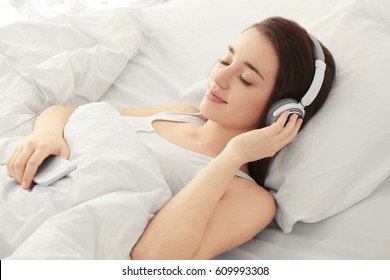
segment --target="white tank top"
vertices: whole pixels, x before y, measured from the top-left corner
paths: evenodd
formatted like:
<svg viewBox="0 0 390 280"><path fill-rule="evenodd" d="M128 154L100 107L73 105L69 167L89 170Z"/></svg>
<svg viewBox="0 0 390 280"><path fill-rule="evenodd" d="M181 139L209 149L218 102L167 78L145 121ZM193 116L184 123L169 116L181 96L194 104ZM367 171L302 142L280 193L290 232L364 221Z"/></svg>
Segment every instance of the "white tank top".
<svg viewBox="0 0 390 280"><path fill-rule="evenodd" d="M138 132L138 134L155 159L159 164L168 185L174 195L180 191L194 176L212 160L212 158L181 147L169 141L158 135L152 125L154 120L163 120L181 122L188 122L204 124L204 121L199 118L195 114L179 112L163 112L161 113L146 117L132 117L126 116L125 118L133 129ZM249 180L255 182L249 175L239 170L236 175Z"/></svg>

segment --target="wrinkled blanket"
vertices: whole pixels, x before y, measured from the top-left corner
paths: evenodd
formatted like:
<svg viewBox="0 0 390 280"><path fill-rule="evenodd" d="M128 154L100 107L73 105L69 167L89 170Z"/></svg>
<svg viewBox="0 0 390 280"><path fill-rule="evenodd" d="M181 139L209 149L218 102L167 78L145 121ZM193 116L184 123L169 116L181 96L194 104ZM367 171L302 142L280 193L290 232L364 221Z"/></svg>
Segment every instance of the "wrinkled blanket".
<svg viewBox="0 0 390 280"><path fill-rule="evenodd" d="M51 186L45 187L37 185L30 191L25 191L6 175L5 166L0 167L0 257L14 259L129 259L129 252L139 238L148 222L167 201L172 196L158 165L142 142L126 121L112 106L105 103L92 103L78 108L71 117L65 129L65 138L71 150L71 160L77 164L77 169Z"/></svg>
<svg viewBox="0 0 390 280"><path fill-rule="evenodd" d="M91 14L59 16L45 21L33 22L17 22L0 29L0 137L24 135L30 131L33 122L29 122L12 130L9 130L24 121L29 120L42 109L47 98L47 106L54 104L73 105L80 105L93 101L98 101L124 70L128 63L137 53L140 45L142 34L142 13L138 10L127 8L95 12ZM13 67L19 74L12 70Z"/></svg>
<svg viewBox="0 0 390 280"><path fill-rule="evenodd" d="M96 103L122 72L131 58L136 55L141 41L142 31L142 16L138 10L122 8L75 16L60 16L40 22L19 22L0 28L0 51L9 61L1 63L0 86L0 259L128 259L131 250L149 221L171 196L159 168L136 134L111 105L104 103ZM57 104L80 106L72 116L65 129L65 137L71 150L71 159L79 168L50 187L37 186L31 191L25 191L7 175L5 162L11 152L31 130L35 116L43 107L45 99L34 87L34 83L48 98L46 106ZM19 71L19 75L10 69L10 65Z"/></svg>

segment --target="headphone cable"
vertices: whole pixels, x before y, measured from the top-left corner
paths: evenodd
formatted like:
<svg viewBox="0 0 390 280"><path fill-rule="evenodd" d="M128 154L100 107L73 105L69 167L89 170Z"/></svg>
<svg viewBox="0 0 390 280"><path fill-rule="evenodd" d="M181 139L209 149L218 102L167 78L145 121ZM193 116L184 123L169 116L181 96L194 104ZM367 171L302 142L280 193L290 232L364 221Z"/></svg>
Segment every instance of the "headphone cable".
<svg viewBox="0 0 390 280"><path fill-rule="evenodd" d="M28 83L32 85L34 90L39 93L39 94L44 100L43 106L40 109L40 110L31 117L12 127L4 131L0 132L0 136L6 135L6 134L15 129L36 118L46 107L48 103L48 98L47 94L40 89L36 83L35 79L34 79L32 74L30 80L25 77L15 68L12 65L8 60L11 59L9 56L3 53L0 53L0 61L4 61L11 70L15 73L23 80ZM0 165L2 164L1 162Z"/></svg>

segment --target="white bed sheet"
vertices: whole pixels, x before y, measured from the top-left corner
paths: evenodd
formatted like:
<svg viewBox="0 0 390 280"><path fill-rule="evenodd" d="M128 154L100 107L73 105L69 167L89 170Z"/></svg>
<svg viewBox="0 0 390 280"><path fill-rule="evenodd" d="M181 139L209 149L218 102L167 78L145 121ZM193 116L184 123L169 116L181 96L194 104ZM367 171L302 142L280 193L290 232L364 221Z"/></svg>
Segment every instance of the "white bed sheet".
<svg viewBox="0 0 390 280"><path fill-rule="evenodd" d="M231 42L237 34L250 24L264 17L277 14L304 22L309 21L315 26L315 19L331 11L340 1L320 1L310 8L310 14L303 5L307 2L301 0L282 8L276 5L267 5L260 11L252 11L244 16L237 16L236 11L227 10L217 15L221 22L227 22L231 16L236 18L235 24L229 27L229 32L220 32L224 29L217 23L210 25L210 21L203 18L209 16L205 10L208 4L199 3L199 9L190 12L199 14L199 20L186 23L187 31L182 33L174 33L175 26L181 22L186 11L172 10L172 14L166 14L160 5L143 8L142 25L143 36L136 57L128 56L129 61L125 68L116 71L122 72L117 79L113 78L107 92L100 98L100 92L92 97L88 95L77 99L76 105L99 99L118 107L176 103L181 101L178 94L194 83L205 78L214 63L225 50L227 44ZM390 224L386 216L390 211L390 176L373 193L369 198L332 217L317 223L310 224L301 222L296 224L292 233L286 234L274 223L252 240L240 247L218 257L218 259L390 259ZM0 155L3 160L13 144L6 141L0 144L7 149L1 151ZM155 20L165 16L171 18L162 24ZM181 37L183 44L169 44L176 41L177 37ZM27 115L31 115L31 111L36 111L37 105L29 108ZM23 136L31 125L18 132ZM180 0L173 0L163 4L176 3ZM215 34L219 34L217 44ZM100 259L108 255L101 254ZM207 45L213 41L212 47ZM66 255L56 255L60 258Z"/></svg>
<svg viewBox="0 0 390 280"><path fill-rule="evenodd" d="M332 259L333 260L381 260L390 260L390 244L389 240L390 226L387 215L390 210L390 204L388 203L390 196L390 177L388 177L372 194L369 198L362 201L350 208L332 217L316 223L306 223L300 222L295 225L293 231L288 234L284 234L276 224L272 224L254 239L246 244L240 247L218 257L220 259L260 259L289 260L293 259L324 260Z"/></svg>

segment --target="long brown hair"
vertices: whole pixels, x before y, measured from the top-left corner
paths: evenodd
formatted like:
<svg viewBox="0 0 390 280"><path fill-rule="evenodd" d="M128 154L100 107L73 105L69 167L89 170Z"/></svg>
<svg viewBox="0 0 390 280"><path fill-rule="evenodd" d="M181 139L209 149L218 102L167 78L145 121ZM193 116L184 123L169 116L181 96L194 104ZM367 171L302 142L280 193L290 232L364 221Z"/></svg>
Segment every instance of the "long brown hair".
<svg viewBox="0 0 390 280"><path fill-rule="evenodd" d="M266 118L267 112L271 105L278 100L285 98L293 98L299 102L310 86L314 76L315 66L314 49L311 40L307 31L294 21L279 17L271 17L253 25L249 28L255 28L262 34L268 38L273 45L279 58L279 70L272 93L259 122L259 128L266 126ZM328 96L333 84L336 70L333 57L328 49L321 44L325 55L326 70L324 80L320 91L313 103L305 108L305 115L301 130L310 119L315 115L324 103ZM261 160L249 163L249 172L252 178L259 184L263 186L271 163L271 158L266 158Z"/></svg>

